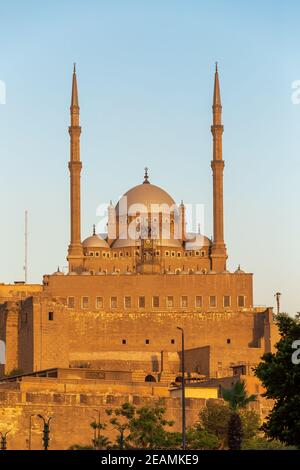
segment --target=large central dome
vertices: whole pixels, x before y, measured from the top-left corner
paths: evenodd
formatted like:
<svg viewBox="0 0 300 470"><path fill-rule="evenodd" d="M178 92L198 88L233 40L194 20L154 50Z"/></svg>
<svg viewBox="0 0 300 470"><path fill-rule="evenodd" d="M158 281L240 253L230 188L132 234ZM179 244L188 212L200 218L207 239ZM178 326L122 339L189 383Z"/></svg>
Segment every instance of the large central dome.
<svg viewBox="0 0 300 470"><path fill-rule="evenodd" d="M122 197L118 203L116 207L116 211L119 215L120 206L123 202L127 204L127 208L128 214L137 212L137 206L145 207L147 210L147 212L156 212L156 209L154 205L165 206L165 209L162 207L159 208L159 212L165 212L168 206L172 212L174 209L175 202L173 199L166 191L159 187L148 182L144 183L136 186L127 191Z"/></svg>

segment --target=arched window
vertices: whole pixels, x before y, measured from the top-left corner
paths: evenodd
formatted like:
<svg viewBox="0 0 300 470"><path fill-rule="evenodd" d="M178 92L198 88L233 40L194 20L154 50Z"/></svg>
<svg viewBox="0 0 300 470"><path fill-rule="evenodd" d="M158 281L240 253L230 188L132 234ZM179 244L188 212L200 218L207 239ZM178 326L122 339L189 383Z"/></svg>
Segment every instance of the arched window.
<svg viewBox="0 0 300 470"><path fill-rule="evenodd" d="M148 374L145 378L145 382L156 382L156 381L155 377L149 374L149 376Z"/></svg>

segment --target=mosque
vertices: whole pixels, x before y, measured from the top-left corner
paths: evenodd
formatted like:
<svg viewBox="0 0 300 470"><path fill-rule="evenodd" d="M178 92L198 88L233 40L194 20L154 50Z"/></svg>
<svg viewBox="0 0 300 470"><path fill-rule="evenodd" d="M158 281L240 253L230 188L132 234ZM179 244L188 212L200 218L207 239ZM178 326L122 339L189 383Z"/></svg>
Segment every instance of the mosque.
<svg viewBox="0 0 300 470"><path fill-rule="evenodd" d="M106 381L120 394L124 384L130 382L132 390L138 394L139 384L148 382L169 390L180 374L181 336L178 326L185 331L185 370L187 381L198 383L226 380L234 375L242 375L254 381L252 369L264 353L272 350L278 335L271 308L253 307L252 273L245 272L239 267L233 272L229 272L226 265L228 256L224 236L223 187L222 110L218 69L216 65L214 81L212 126L213 148L211 161L213 190L213 235L211 239L201 233L191 233L186 230L186 209L183 201L178 205L166 191L152 183L147 168L141 182L126 192L116 205L109 204L108 211L107 233L97 233L95 225L92 235L82 241L81 234L81 196L80 113L76 71L74 66L72 86L70 134L70 242L67 255L68 271L44 275L42 285L0 285L0 338L6 345L5 364L0 365L0 376L5 384L8 379L3 376L18 370L18 381L27 377L57 377L64 371L65 376Z"/></svg>

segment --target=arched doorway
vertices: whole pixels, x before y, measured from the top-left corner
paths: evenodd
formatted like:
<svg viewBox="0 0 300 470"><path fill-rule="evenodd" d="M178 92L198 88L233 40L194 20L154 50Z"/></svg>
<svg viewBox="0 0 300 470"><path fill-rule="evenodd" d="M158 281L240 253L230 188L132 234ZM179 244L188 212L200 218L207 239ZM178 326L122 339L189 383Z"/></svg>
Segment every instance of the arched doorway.
<svg viewBox="0 0 300 470"><path fill-rule="evenodd" d="M149 376L148 374L145 378L145 382L156 382L156 381L155 377L149 374Z"/></svg>

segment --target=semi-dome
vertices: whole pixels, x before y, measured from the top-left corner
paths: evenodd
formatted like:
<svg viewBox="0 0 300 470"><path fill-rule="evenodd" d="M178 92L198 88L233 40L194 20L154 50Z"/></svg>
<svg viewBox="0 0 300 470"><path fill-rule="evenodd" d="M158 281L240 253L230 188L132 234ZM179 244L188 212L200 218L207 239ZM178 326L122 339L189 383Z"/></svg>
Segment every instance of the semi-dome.
<svg viewBox="0 0 300 470"><path fill-rule="evenodd" d="M166 191L159 187L148 182L144 182L144 183L136 186L127 191L122 197L116 207L116 212L118 216L120 212L123 212L123 204L128 209L126 213L134 215L138 212L144 213L147 212L164 212L169 213L169 207L171 211L174 210L175 201L173 199ZM160 206L158 211L155 206L155 205Z"/></svg>
<svg viewBox="0 0 300 470"><path fill-rule="evenodd" d="M209 247L211 244L211 240L207 237L201 234L192 233L188 233L187 236L187 240L185 244L185 249L188 250L192 250L201 249L205 247Z"/></svg>
<svg viewBox="0 0 300 470"><path fill-rule="evenodd" d="M109 248L109 245L100 235L94 234L93 235L87 238L83 241L83 247L86 248Z"/></svg>

